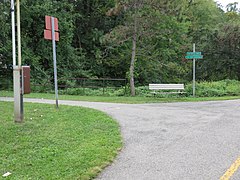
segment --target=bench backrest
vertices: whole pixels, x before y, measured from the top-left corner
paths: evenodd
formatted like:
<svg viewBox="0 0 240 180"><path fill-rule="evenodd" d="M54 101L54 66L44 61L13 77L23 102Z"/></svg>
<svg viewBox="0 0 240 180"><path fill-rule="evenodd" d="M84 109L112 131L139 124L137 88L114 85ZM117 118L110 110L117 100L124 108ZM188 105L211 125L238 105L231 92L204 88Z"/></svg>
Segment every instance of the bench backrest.
<svg viewBox="0 0 240 180"><path fill-rule="evenodd" d="M184 84L149 84L149 89L152 90L184 90Z"/></svg>

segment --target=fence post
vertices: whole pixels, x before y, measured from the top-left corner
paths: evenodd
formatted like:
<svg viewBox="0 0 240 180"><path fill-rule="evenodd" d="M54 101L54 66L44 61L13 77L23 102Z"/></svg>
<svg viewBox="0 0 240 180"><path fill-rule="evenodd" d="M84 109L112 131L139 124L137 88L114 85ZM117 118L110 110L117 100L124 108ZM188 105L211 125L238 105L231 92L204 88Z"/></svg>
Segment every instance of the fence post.
<svg viewBox="0 0 240 180"><path fill-rule="evenodd" d="M127 89L127 80L125 78L125 91L124 95L126 95Z"/></svg>
<svg viewBox="0 0 240 180"><path fill-rule="evenodd" d="M86 95L85 92L85 77L83 80L83 94Z"/></svg>
<svg viewBox="0 0 240 180"><path fill-rule="evenodd" d="M102 82L103 84L102 83L103 88L103 96L105 93L105 82L104 78Z"/></svg>

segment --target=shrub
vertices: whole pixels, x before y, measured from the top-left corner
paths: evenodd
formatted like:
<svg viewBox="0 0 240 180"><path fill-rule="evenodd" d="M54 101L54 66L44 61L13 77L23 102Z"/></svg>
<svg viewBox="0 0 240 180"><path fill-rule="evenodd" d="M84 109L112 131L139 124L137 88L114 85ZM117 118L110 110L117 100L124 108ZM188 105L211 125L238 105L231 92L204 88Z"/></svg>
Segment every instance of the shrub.
<svg viewBox="0 0 240 180"><path fill-rule="evenodd" d="M206 81L202 82L196 83L196 96L201 97L214 97L221 96L233 96L240 95L240 82L235 80L221 80L223 81L207 82ZM192 84L188 84L186 87L187 96L190 96L192 93Z"/></svg>

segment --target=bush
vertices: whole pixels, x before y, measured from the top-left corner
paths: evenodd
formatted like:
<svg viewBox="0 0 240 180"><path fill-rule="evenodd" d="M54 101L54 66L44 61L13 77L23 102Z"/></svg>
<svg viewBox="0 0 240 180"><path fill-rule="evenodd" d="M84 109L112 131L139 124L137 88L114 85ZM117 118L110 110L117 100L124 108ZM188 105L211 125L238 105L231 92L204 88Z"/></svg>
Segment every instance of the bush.
<svg viewBox="0 0 240 180"><path fill-rule="evenodd" d="M201 97L208 97L231 96L235 96L240 95L240 82L235 80L221 80L223 81L207 82L202 82L196 83L196 96ZM191 96L192 94L192 84L188 84L186 87L186 94L187 96Z"/></svg>
<svg viewBox="0 0 240 180"><path fill-rule="evenodd" d="M59 90L59 94L75 95L88 96L120 96L124 96L125 94L125 88L123 87L121 88L89 88L68 88L64 90Z"/></svg>

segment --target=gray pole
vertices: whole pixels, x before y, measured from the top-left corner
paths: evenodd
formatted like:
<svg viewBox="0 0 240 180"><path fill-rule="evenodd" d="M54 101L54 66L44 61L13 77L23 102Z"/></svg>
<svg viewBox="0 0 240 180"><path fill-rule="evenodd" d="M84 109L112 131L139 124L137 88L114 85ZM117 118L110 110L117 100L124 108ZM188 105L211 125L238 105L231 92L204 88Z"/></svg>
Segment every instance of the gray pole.
<svg viewBox="0 0 240 180"><path fill-rule="evenodd" d="M11 13L12 29L12 49L13 63L13 67L16 66L16 46L15 31L15 13L14 0L11 0Z"/></svg>
<svg viewBox="0 0 240 180"><path fill-rule="evenodd" d="M55 90L56 104L56 108L58 108L58 89L57 76L57 72L56 57L56 47L55 34L55 30L54 17L51 17L52 31L52 39L53 51L53 55L54 71L54 76Z"/></svg>
<svg viewBox="0 0 240 180"><path fill-rule="evenodd" d="M23 92L21 92L21 41L20 22L20 4L19 0L17 0L17 27L18 47L18 66L16 66L16 46L15 29L15 25L14 6L14 0L11 0L11 6L12 26L12 41L13 61L13 67L14 87L14 112L15 122L23 122Z"/></svg>
<svg viewBox="0 0 240 180"><path fill-rule="evenodd" d="M195 71L196 61L197 60L193 59L193 97L195 97ZM195 52L195 42L193 45L193 52Z"/></svg>

